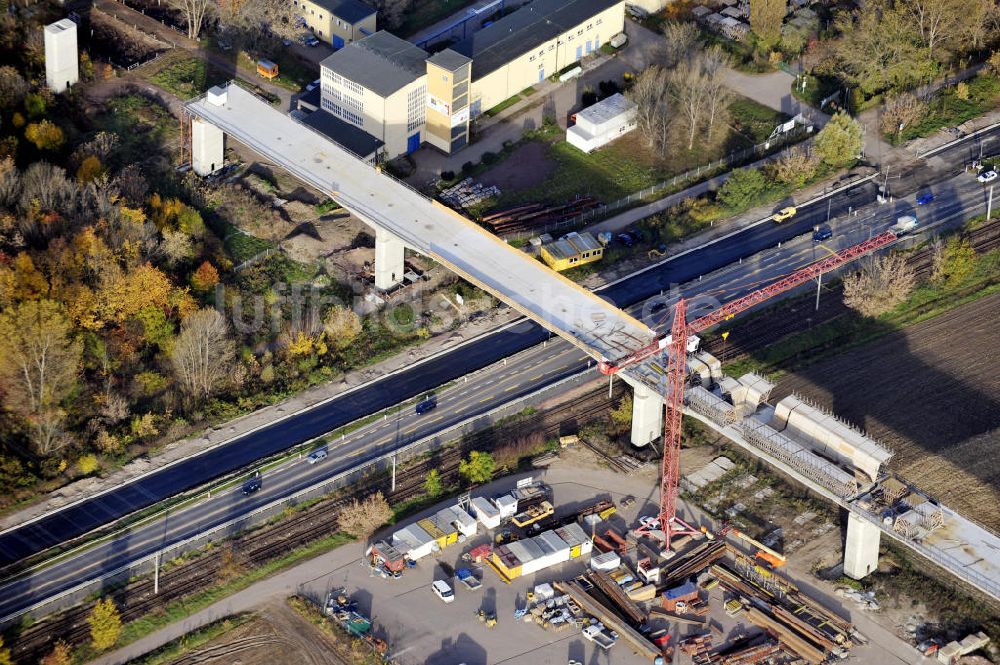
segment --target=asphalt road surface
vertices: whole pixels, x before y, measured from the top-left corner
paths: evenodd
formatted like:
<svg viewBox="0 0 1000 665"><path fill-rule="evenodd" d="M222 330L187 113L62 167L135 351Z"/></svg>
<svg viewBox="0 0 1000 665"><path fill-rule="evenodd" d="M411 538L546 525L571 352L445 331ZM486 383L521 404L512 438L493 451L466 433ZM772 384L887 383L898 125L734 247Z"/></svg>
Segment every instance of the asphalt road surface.
<svg viewBox="0 0 1000 665"><path fill-rule="evenodd" d="M536 346L549 335L534 323L520 323L402 372L376 381L337 398L112 491L87 500L0 536L0 564L10 563L212 479L250 466L253 462L483 368L517 352L536 347L503 365L496 365L441 393L437 409L419 417L408 411L361 428L330 449L330 458L316 465L292 464L267 473L262 490L248 498L236 491L187 509L26 577L16 578L0 585L0 619L86 580L152 553L168 542L175 542L335 474L348 467L437 431L450 424L588 368L580 351L557 338L543 348ZM955 225L986 209L986 189L967 173L949 178L970 155L978 156L978 143L942 152L937 173L946 179L931 185L931 168L889 181L895 192L911 191L911 195L881 206L874 204L875 186L869 183L834 196L828 210L824 202L801 209L796 217L781 224L765 223L649 268L602 291L619 305L629 306L649 324L664 330L670 310L653 304L670 301L678 292L694 300L694 306L726 301L839 248L846 247L889 227L899 215L915 212L922 225ZM812 227L828 220L835 234L825 243L812 243ZM929 189L936 197L928 206L916 206L914 198Z"/></svg>

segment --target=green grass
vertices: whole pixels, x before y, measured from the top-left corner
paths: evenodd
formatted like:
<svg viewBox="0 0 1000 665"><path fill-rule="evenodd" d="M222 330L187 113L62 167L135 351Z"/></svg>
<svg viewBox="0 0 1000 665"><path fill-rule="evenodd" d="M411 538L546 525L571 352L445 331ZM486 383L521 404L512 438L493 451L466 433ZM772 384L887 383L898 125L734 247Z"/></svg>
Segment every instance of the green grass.
<svg viewBox="0 0 1000 665"><path fill-rule="evenodd" d="M141 94L127 94L109 99L107 104L108 112L96 116L95 121L96 128L115 134L121 142L118 152L121 159L126 162L136 162L145 160L162 151L165 143L177 135L179 126L177 121L167 108Z"/></svg>
<svg viewBox="0 0 1000 665"><path fill-rule="evenodd" d="M241 232L228 223L224 243L224 247L234 264L238 265L265 250L276 246L272 242Z"/></svg>
<svg viewBox="0 0 1000 665"><path fill-rule="evenodd" d="M252 620L253 615L249 613L241 613L217 621L190 632L136 659L129 661L127 665L166 665L173 662L183 655L201 647L220 636Z"/></svg>
<svg viewBox="0 0 1000 665"><path fill-rule="evenodd" d="M907 300L891 311L877 318L866 318L852 312L806 331L788 336L769 345L766 349L750 357L727 364L726 372L734 376L750 371L776 376L857 346L865 344L905 327L925 321L970 302L1000 292L1000 249L977 256L975 267L965 279L954 285L926 282L917 287ZM767 315L765 310L757 315Z"/></svg>
<svg viewBox="0 0 1000 665"><path fill-rule="evenodd" d="M327 199L327 200L313 207L317 215L324 215L342 208L337 202L332 199Z"/></svg>
<svg viewBox="0 0 1000 665"><path fill-rule="evenodd" d="M484 113L488 117L492 117L496 115L517 103L522 98L520 93L518 93L501 102Z"/></svg>
<svg viewBox="0 0 1000 665"><path fill-rule="evenodd" d="M1000 80L993 74L983 73L967 81L969 95L967 100L960 99L956 94L957 86L952 86L939 91L931 98L928 111L921 122L905 128L901 133L886 136L892 143L898 143L915 138L928 136L942 128L956 126L996 108L1000 103Z"/></svg>
<svg viewBox="0 0 1000 665"><path fill-rule="evenodd" d="M282 557L258 566L248 568L244 573L234 580L208 588L202 591L171 603L162 608L124 625L116 647L119 648L132 643L170 624L180 621L205 608L265 578L282 571L300 562L314 557L353 541L353 537L338 532L292 551ZM77 661L88 661L97 655L89 645L85 645L75 650L74 656Z"/></svg>
<svg viewBox="0 0 1000 665"><path fill-rule="evenodd" d="M499 208L525 202L563 203L581 195L589 195L608 203L650 187L681 173L720 158L732 151L749 147L766 139L777 124L788 116L745 98L737 98L730 106L731 124L734 128L727 140L709 149L674 150L668 159L659 159L635 133L591 153L584 153L565 141L565 134L556 124L549 122L539 129L525 134L525 139L549 143L549 158L556 163L555 172L536 186L518 191L506 190L495 204Z"/></svg>
<svg viewBox="0 0 1000 665"><path fill-rule="evenodd" d="M203 93L213 86L224 82L228 79L223 72L211 66L205 61L191 56L171 64L149 77L150 81L170 93L182 99L188 99Z"/></svg>
<svg viewBox="0 0 1000 665"><path fill-rule="evenodd" d="M824 99L841 87L837 80L829 77L818 77L811 75L806 75L806 85L804 90L793 84L792 93L794 97L818 109L823 99Z"/></svg>

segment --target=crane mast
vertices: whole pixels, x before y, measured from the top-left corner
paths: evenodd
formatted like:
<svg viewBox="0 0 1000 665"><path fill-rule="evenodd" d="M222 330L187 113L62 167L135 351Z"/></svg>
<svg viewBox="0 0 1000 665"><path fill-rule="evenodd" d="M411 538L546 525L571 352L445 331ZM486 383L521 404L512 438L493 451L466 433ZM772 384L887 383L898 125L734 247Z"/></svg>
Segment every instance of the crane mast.
<svg viewBox="0 0 1000 665"><path fill-rule="evenodd" d="M598 365L601 372L612 375L624 368L637 363L666 349L668 355L666 384L664 433L660 509L657 524L648 524L640 528L639 532L663 531L664 551L668 551L673 536L701 533L676 515L676 503L678 492L684 388L686 378L687 346L688 336L702 331L773 297L803 284L879 248L885 247L897 239L896 235L888 231L866 241L843 250L803 268L768 286L757 290L689 323L686 321L687 307L685 299L680 298L674 306L674 317L670 334L657 340L615 363L604 361Z"/></svg>

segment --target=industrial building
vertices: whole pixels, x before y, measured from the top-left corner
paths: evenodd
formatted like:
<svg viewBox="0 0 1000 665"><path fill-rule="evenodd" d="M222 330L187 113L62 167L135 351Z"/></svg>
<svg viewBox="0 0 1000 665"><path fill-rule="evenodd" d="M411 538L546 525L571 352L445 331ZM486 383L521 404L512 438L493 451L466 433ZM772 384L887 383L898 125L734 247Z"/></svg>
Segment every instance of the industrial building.
<svg viewBox="0 0 1000 665"><path fill-rule="evenodd" d="M603 255L603 246L588 232L581 233L573 232L556 241L541 246L540 253L543 260L548 266L557 271L564 270L600 260Z"/></svg>
<svg viewBox="0 0 1000 665"><path fill-rule="evenodd" d="M77 31L77 24L72 20L65 18L46 26L44 30L46 81L47 86L55 93L61 93L78 82L79 78Z"/></svg>
<svg viewBox="0 0 1000 665"><path fill-rule="evenodd" d="M383 30L349 43L321 63L321 93L320 108L382 142L387 159L416 150L425 142L450 155L468 145L470 121L495 105L588 56L624 29L624 0L536 0L450 47L433 55ZM326 134L339 142L337 127L325 123Z"/></svg>
<svg viewBox="0 0 1000 665"><path fill-rule="evenodd" d="M415 151L421 144L421 132L425 124L427 52L385 31L379 31L372 35L351 43L321 62L321 109L360 129L384 143L387 156L391 157Z"/></svg>
<svg viewBox="0 0 1000 665"><path fill-rule="evenodd" d="M579 112L574 115L574 124L567 128L566 141L587 154L635 129L637 104L625 98L621 93L617 93Z"/></svg>
<svg viewBox="0 0 1000 665"><path fill-rule="evenodd" d="M336 49L375 33L377 11L360 0L293 0L296 13L300 16L307 27L321 40L332 45Z"/></svg>

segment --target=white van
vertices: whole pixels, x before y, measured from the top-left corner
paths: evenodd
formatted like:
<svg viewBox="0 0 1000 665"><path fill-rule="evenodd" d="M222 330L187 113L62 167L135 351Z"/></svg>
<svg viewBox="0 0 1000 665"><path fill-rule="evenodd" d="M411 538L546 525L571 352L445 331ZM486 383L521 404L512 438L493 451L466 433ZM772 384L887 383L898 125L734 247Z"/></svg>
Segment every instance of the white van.
<svg viewBox="0 0 1000 665"><path fill-rule="evenodd" d="M454 594L452 589L448 583L442 580L435 580L432 584L432 590L443 602L450 603L454 601Z"/></svg>

